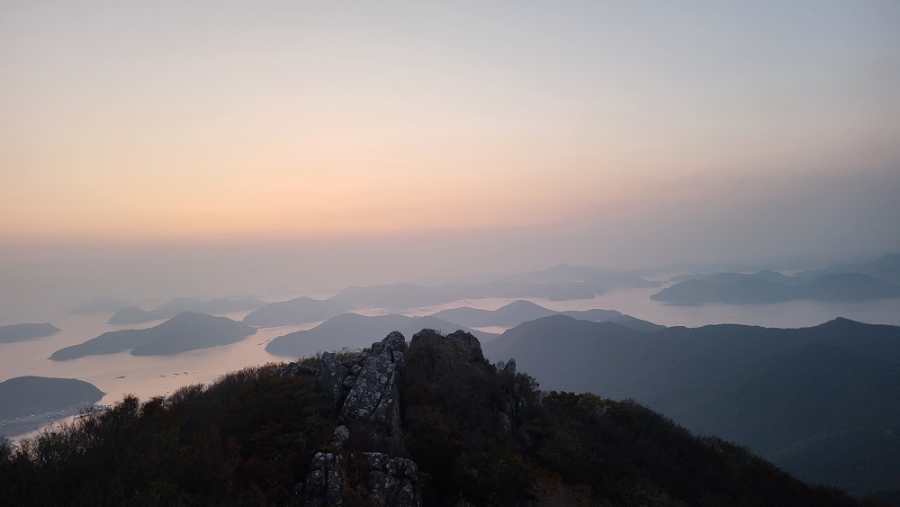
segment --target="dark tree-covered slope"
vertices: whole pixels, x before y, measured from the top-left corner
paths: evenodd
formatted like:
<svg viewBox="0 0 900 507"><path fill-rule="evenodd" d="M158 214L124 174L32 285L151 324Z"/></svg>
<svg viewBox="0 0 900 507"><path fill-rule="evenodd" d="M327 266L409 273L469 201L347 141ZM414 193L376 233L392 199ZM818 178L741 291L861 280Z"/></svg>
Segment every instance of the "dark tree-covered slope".
<svg viewBox="0 0 900 507"><path fill-rule="evenodd" d="M859 493L900 487L900 327L862 324L841 318L815 327L798 329L770 329L752 326L718 325L692 329L677 327L650 333L639 333L611 323L593 323L557 316L526 323L509 331L484 346L488 356L494 359L515 357L522 368L540 377L547 388L597 393L614 399L633 398L698 433L716 435L745 446L806 480L834 485Z"/></svg>

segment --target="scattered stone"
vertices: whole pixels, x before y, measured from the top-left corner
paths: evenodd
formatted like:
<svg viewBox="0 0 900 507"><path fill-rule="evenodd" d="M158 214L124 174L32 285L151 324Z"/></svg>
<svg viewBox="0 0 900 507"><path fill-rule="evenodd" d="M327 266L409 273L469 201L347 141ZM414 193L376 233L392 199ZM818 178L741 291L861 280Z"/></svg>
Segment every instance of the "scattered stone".
<svg viewBox="0 0 900 507"><path fill-rule="evenodd" d="M349 430L346 426L340 425L335 428L333 440L330 444L332 447L341 448L346 442L349 438L350 435Z"/></svg>

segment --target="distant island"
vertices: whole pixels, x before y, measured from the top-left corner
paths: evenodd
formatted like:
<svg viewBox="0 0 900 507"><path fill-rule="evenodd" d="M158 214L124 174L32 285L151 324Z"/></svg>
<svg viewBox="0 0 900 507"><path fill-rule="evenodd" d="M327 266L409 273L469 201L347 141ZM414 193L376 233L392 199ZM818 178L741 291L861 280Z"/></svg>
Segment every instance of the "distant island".
<svg viewBox="0 0 900 507"><path fill-rule="evenodd" d="M371 336L385 335L392 331L411 334L424 328L436 329L445 332L461 330L472 334L483 341L489 341L500 335L478 331L431 316L427 317L411 317L393 314L380 316L365 316L353 313L347 313L332 318L312 329L290 333L273 339L266 347L266 351L274 355L294 358L305 355L311 355L317 352L343 348L359 348L371 345Z"/></svg>
<svg viewBox="0 0 900 507"><path fill-rule="evenodd" d="M431 316L472 327L514 327L525 322L553 315L565 315L576 319L597 322L605 321L614 322L639 331L646 332L660 330L666 327L626 315L614 310L595 309L583 311L567 311L559 312L545 308L529 301L518 300L493 311L464 307L440 311Z"/></svg>
<svg viewBox="0 0 900 507"><path fill-rule="evenodd" d="M248 314L243 320L244 324L259 327L273 327L291 325L299 325L323 321L352 310L352 305L338 300L318 300L303 296L289 301L270 303Z"/></svg>
<svg viewBox="0 0 900 507"><path fill-rule="evenodd" d="M105 394L91 384L75 379L24 376L10 379L0 383L0 435L15 436L35 430L46 424L49 418L56 419L65 415L63 412L75 413L79 407L97 403Z"/></svg>
<svg viewBox="0 0 900 507"><path fill-rule="evenodd" d="M349 287L329 299L346 302L356 307L373 307L399 310L418 307L443 304L464 299L503 298L540 298L552 301L563 301L591 299L613 288L638 287L656 287L661 285L657 282L652 282L633 275L611 275L599 274L582 281L541 282L529 283L505 280L479 283L468 283L450 282L435 286L426 286L408 283L401 283L360 287Z"/></svg>
<svg viewBox="0 0 900 507"><path fill-rule="evenodd" d="M137 307L131 306L117 310L107 322L114 325L132 325L170 318L186 311L213 315L234 312L254 310L261 308L266 305L264 301L251 297L238 300L222 299L216 299L205 301L188 297L182 297L173 299L153 310L144 310Z"/></svg>
<svg viewBox="0 0 900 507"><path fill-rule="evenodd" d="M710 303L733 304L764 304L800 300L833 301L862 301L882 299L900 298L900 285L860 273L842 273L825 275L818 278L799 277L788 277L775 272L765 271L753 274L725 273L685 279L651 296L650 299L674 305L689 306Z"/></svg>
<svg viewBox="0 0 900 507"><path fill-rule="evenodd" d="M713 434L745 446L805 481L835 485L858 494L872 491L900 489L900 381L900 326L870 325L839 319L808 329L776 329L737 325L712 325L694 329L674 327L644 334L610 322L586 322L559 315L531 321L509 330L484 346L486 356L496 361L514 356L519 367L541 379L543 389L596 393L614 399L631 398L662 413L699 434Z"/></svg>
<svg viewBox="0 0 900 507"><path fill-rule="evenodd" d="M255 333L255 329L227 318L192 312L183 312L169 320L152 328L141 330L127 330L108 332L86 342L58 350L49 357L54 361L63 361L91 355L113 354L128 351L134 356L153 355L173 355L188 351L234 343Z"/></svg>
<svg viewBox="0 0 900 507"><path fill-rule="evenodd" d="M61 330L48 323L38 324L23 323L19 324L4 326L0 327L0 344L27 341L41 338L53 335Z"/></svg>

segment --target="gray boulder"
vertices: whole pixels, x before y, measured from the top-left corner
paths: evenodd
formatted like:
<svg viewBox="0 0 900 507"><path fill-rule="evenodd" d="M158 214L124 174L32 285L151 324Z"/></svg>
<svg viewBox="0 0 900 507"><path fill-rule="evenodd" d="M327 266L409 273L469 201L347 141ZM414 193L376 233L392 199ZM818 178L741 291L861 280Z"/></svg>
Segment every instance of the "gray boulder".
<svg viewBox="0 0 900 507"><path fill-rule="evenodd" d="M416 485L418 478L417 465L411 460L400 457L390 457L384 453L367 452L362 455L368 471L367 486L376 505L387 507L420 507L422 502L420 493Z"/></svg>
<svg viewBox="0 0 900 507"><path fill-rule="evenodd" d="M309 471L304 482L297 485L296 490L301 497L301 504L305 507L313 507L340 506L342 502L341 492L342 488L343 464L341 456L336 454L319 452L312 459Z"/></svg>

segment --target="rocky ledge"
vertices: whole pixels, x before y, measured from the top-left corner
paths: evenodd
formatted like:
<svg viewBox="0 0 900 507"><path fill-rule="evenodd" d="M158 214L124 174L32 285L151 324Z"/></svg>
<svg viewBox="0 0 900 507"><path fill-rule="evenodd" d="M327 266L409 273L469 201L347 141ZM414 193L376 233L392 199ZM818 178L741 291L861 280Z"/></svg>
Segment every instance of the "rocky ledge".
<svg viewBox="0 0 900 507"><path fill-rule="evenodd" d="M283 369L281 375L315 376L318 387L340 416L342 425L336 427L330 450L317 453L313 459L305 481L297 484L296 491L301 497L305 506L320 507L344 504L348 494L367 498L369 504L380 506L415 507L422 505L418 482L418 468L412 460L375 451L352 453L343 450L344 445L351 437L351 433L361 433L364 441L380 443L375 445L402 451L401 439L402 431L399 390L403 368L403 357L407 347L405 338L398 332L392 332L385 338L349 360L342 362L335 353L323 353L317 368L293 363ZM348 462L354 463L364 476L358 484L345 484Z"/></svg>

